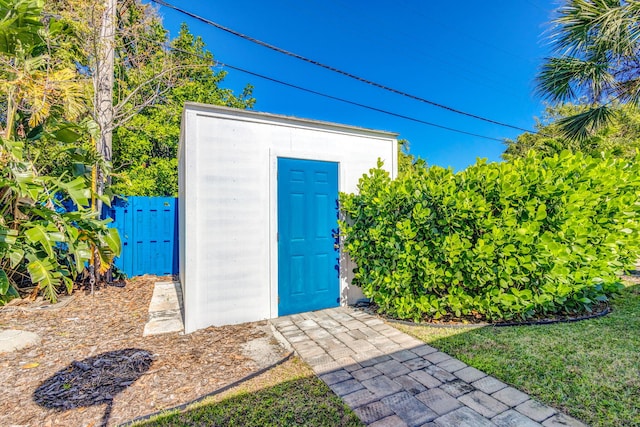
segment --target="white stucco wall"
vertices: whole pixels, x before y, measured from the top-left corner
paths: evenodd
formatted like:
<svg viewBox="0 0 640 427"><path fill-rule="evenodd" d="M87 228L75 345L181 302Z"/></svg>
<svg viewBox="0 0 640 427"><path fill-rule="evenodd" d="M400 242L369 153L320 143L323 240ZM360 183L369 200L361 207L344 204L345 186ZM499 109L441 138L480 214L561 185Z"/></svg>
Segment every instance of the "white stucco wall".
<svg viewBox="0 0 640 427"><path fill-rule="evenodd" d="M394 177L397 170L397 147L396 134L321 122L207 105L187 103L184 110L179 155L180 277L183 289L186 333L206 327L240 323L277 317L278 266L277 231L277 157L284 157L339 162L339 192L355 192L360 177L376 164L379 157L384 161L384 166ZM359 289L349 286L348 273L352 268L343 260L341 267L341 295L343 305L362 296Z"/></svg>

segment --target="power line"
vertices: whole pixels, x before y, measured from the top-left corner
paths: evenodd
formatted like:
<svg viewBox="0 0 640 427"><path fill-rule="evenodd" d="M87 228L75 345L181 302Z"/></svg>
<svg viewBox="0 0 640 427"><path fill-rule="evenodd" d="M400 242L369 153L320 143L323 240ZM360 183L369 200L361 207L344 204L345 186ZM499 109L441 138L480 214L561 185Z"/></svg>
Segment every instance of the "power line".
<svg viewBox="0 0 640 427"><path fill-rule="evenodd" d="M370 110L419 123L449 131L503 143L504 141L500 139L445 126L397 113L338 97L310 89L270 77L222 62L216 60L210 63L211 66L218 66L225 67L282 85L323 97ZM148 41L154 42L164 46L169 49L196 57L200 59L208 61L212 59L201 55L178 48L174 47L169 44L154 40L146 39Z"/></svg>
<svg viewBox="0 0 640 427"><path fill-rule="evenodd" d="M430 58L440 64L448 64L448 72L455 74L461 78L474 84L478 84L501 92L513 96L518 96L513 89L513 88L504 84L504 78L500 79L501 75L496 75L497 79L490 77L485 74L478 72L479 67L489 72L490 70L481 64L470 62L468 57L464 58L453 51L445 52L438 48L438 44L431 41L427 42L429 50L424 49L424 44L414 44L410 45L395 42L389 37L387 32L363 32L363 34L369 37L373 35L378 38L385 41L396 49L404 50L410 53L414 58ZM370 9L357 8L350 0L334 0L340 7L349 13L357 13L360 18L367 21L376 23L380 26L387 26L388 24L370 12ZM401 27L394 27L393 35L398 35L407 39L412 39L415 37ZM460 61L457 65L448 60L448 57L456 58ZM347 31L356 32L351 27L345 26ZM288 0L294 4L300 5L296 0ZM475 74L475 78L469 77Z"/></svg>
<svg viewBox="0 0 640 427"><path fill-rule="evenodd" d="M502 52L515 58L517 58L527 63L531 61L531 59L510 51L479 38L472 35L467 32L456 31L456 34L496 50ZM452 28L448 25L445 25L433 16L428 16L423 13L420 9L413 8L415 5L406 0L402 0L405 4L405 5L413 10L413 12L423 17L427 21L434 23L442 29L448 31ZM524 0L530 3L532 1Z"/></svg>
<svg viewBox="0 0 640 427"><path fill-rule="evenodd" d="M237 67L222 62L218 62L218 65L229 68L270 81L296 89L334 100L382 113L404 119L424 124L430 126L454 132L486 139L501 142L505 142L501 139L495 138L469 132L445 126L404 115L353 101L327 94L299 86L266 76Z"/></svg>
<svg viewBox="0 0 640 427"><path fill-rule="evenodd" d="M443 109L462 115L497 125L531 133L538 133L531 130L502 122L493 120L488 118L460 110L396 89L390 87L364 78L326 64L305 57L278 47L244 34L205 18L177 7L163 0L150 0L153 2L171 9L197 20L231 34L274 51L284 54L345 76L381 89Z"/></svg>

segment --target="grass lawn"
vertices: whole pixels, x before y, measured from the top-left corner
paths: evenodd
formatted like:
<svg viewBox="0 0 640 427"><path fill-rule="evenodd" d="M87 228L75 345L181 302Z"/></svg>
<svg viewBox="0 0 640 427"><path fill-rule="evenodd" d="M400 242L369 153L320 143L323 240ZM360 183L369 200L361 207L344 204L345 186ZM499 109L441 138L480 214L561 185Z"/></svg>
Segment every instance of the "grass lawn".
<svg viewBox="0 0 640 427"><path fill-rule="evenodd" d="M354 413L299 359L295 358L289 361L220 395L214 396L190 407L183 411L164 414L147 421L135 424L135 426L267 426L357 426L363 425Z"/></svg>
<svg viewBox="0 0 640 427"><path fill-rule="evenodd" d="M397 328L411 334L435 347L524 391L541 401L562 410L592 426L640 426L640 285L629 285L612 303L613 312L606 316L588 321L541 326L466 328L462 329L409 326L394 324Z"/></svg>

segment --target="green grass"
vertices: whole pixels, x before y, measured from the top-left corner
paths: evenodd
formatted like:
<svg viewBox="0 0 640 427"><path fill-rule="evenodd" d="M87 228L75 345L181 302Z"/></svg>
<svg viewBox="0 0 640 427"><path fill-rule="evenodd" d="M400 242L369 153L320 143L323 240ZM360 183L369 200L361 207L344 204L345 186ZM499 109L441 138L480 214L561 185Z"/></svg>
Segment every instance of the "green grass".
<svg viewBox="0 0 640 427"><path fill-rule="evenodd" d="M613 312L601 318L578 322L540 326L465 328L438 328L419 326L393 325L421 339L433 346L526 392L539 400L563 411L593 426L640 426L640 285L627 287L612 303Z"/></svg>
<svg viewBox="0 0 640 427"><path fill-rule="evenodd" d="M235 389L192 406L181 412L176 411L158 416L148 421L134 424L139 427L164 426L343 426L355 427L363 425L357 417L323 382L313 375L312 371L298 359L294 359L256 378L245 383Z"/></svg>

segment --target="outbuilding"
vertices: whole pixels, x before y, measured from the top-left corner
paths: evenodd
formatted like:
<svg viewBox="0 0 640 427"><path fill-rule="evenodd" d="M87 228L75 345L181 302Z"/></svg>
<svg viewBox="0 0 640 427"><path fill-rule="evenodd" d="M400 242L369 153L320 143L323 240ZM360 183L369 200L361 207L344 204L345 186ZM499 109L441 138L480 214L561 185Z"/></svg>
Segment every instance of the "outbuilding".
<svg viewBox="0 0 640 427"><path fill-rule="evenodd" d="M356 192L359 178L381 160L392 176L397 174L397 134L317 121L188 102L184 108L179 149L179 191L180 277L184 301L185 332L189 333L201 328L254 321L352 303L363 295L350 283L351 262L341 253L338 229L338 192Z"/></svg>

